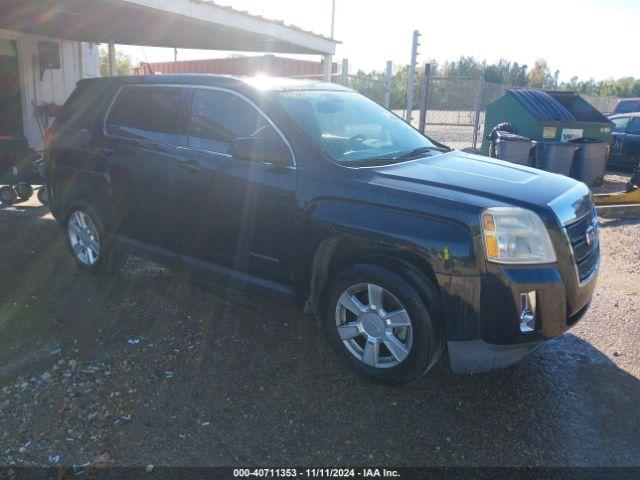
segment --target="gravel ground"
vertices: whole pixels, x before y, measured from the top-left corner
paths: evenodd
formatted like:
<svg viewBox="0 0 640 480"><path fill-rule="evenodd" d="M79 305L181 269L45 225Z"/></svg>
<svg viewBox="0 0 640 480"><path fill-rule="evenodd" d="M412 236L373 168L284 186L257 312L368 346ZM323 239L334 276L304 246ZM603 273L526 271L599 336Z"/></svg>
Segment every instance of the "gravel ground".
<svg viewBox="0 0 640 480"><path fill-rule="evenodd" d="M0 465L236 465L366 465L509 466L513 465L640 466L640 219L608 220L601 222L603 263L592 309L570 332L544 345L516 366L483 375L452 375L445 356L424 379L398 388L385 387L354 376L337 361L322 337L317 319L255 297L202 290L181 273L133 257L122 272L108 276L89 276L76 269L64 246L62 234L45 207L33 201L0 210ZM611 176L611 184L625 179Z"/></svg>

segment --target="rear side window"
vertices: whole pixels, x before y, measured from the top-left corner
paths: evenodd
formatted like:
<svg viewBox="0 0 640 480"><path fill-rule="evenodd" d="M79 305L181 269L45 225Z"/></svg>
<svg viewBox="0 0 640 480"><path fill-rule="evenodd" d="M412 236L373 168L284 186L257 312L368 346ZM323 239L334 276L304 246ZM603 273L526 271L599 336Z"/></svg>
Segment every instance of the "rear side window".
<svg viewBox="0 0 640 480"><path fill-rule="evenodd" d="M122 88L109 114L107 121L107 134L136 139L142 139L160 143L178 144L178 134L182 133L181 92L180 88L154 87L141 87L133 86Z"/></svg>
<svg viewBox="0 0 640 480"><path fill-rule="evenodd" d="M265 117L244 99L228 92L212 90L199 90L194 93L191 116L189 124L189 145L194 148L205 150L217 153L228 154L231 145L237 137L266 136L273 136L278 139L277 133Z"/></svg>
<svg viewBox="0 0 640 480"><path fill-rule="evenodd" d="M614 118L610 120L614 123L614 126L613 131L615 132L619 132L624 133L629 122L630 118L631 117L622 117L618 118Z"/></svg>
<svg viewBox="0 0 640 480"><path fill-rule="evenodd" d="M633 100L635 101L623 101L619 102L615 109L615 113L629 113L636 112L640 111L640 102Z"/></svg>
<svg viewBox="0 0 640 480"><path fill-rule="evenodd" d="M93 127L102 119L113 95L113 86L107 82L95 81L84 81L78 83L76 88L63 106L56 119L55 125L61 131L72 130L89 129Z"/></svg>

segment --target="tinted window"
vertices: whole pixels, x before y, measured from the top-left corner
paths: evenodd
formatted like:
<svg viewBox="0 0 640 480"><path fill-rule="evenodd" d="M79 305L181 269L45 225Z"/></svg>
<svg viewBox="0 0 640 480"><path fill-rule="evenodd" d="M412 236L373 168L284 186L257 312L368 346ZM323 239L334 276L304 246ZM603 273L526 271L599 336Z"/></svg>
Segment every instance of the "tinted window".
<svg viewBox="0 0 640 480"><path fill-rule="evenodd" d="M232 143L239 137L271 136L278 138L277 133L265 117L246 101L236 95L227 92L211 90L199 90L194 93L193 105L189 127L189 143L192 147L214 152L227 154Z"/></svg>
<svg viewBox="0 0 640 480"><path fill-rule="evenodd" d="M629 123L630 117L620 117L618 118L614 118L610 120L614 123L614 127L613 131L618 132L625 132L626 130L627 124Z"/></svg>
<svg viewBox="0 0 640 480"><path fill-rule="evenodd" d="M636 101L622 101L618 103L615 109L615 113L629 113L636 112L640 110L640 102Z"/></svg>
<svg viewBox="0 0 640 480"><path fill-rule="evenodd" d="M633 134L640 135L640 117L633 117L630 122L628 130L628 133Z"/></svg>
<svg viewBox="0 0 640 480"><path fill-rule="evenodd" d="M178 140L178 135L181 131L180 97L181 91L175 88L153 87L126 87L121 90L107 121L107 133L116 135L150 140L158 142L176 144Z"/></svg>

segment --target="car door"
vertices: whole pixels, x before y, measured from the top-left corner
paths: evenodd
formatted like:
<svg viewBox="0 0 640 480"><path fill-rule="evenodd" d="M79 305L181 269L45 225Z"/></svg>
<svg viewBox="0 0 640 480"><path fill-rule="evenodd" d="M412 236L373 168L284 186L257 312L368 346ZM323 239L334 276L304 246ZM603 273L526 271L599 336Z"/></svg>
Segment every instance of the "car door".
<svg viewBox="0 0 640 480"><path fill-rule="evenodd" d="M616 165L632 167L637 165L640 158L640 116L622 116L610 119L614 122L614 129L613 131L614 141L611 148L612 160Z"/></svg>
<svg viewBox="0 0 640 480"><path fill-rule="evenodd" d="M170 254L175 250L175 235L172 221L172 176L179 137L184 134L185 126L182 90L176 87L146 86L124 86L119 92L107 116L104 141L101 151L106 160L112 189L114 218L112 223L116 225L118 233L127 240L146 248L152 248Z"/></svg>
<svg viewBox="0 0 640 480"><path fill-rule="evenodd" d="M188 124L188 146L184 147L176 163L175 187L176 191L176 227L178 247L181 255L187 263L199 263L203 266L228 268L232 272L240 272L281 284L289 284L294 241L293 227L296 210L296 177L293 156L285 163L253 162L234 158L231 147L236 138L271 135L279 141L286 143L278 129L255 104L241 94L228 90L213 88L192 90L191 112Z"/></svg>
<svg viewBox="0 0 640 480"><path fill-rule="evenodd" d="M622 148L622 153L630 167L635 167L640 159L640 116L633 116L630 120L624 138Z"/></svg>

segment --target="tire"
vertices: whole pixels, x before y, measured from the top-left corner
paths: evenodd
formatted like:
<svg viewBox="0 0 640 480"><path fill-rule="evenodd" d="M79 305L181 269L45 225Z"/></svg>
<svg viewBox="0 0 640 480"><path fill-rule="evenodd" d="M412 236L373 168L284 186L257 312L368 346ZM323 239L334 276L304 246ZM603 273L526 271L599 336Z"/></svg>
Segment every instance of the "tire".
<svg viewBox="0 0 640 480"><path fill-rule="evenodd" d="M45 185L37 190L37 197L39 201L42 205L47 205L49 204L48 193Z"/></svg>
<svg viewBox="0 0 640 480"><path fill-rule="evenodd" d="M444 346L440 301L438 291L430 280L423 275L400 264L394 269L374 264L362 263L350 267L339 273L331 283L322 317L325 334L330 344L342 361L357 373L378 382L389 384L398 384L413 381L425 374L438 361ZM371 296L376 297L379 287L382 291L382 305L372 309ZM399 328L390 328L391 322L395 325L406 325ZM360 303L351 303L354 296ZM351 310L344 305L350 304Z"/></svg>
<svg viewBox="0 0 640 480"><path fill-rule="evenodd" d="M112 242L106 232L102 220L93 207L85 201L77 201L68 209L63 224L68 247L71 254L79 268L90 273L109 273L117 269L121 264L118 254L113 247Z"/></svg>
<svg viewBox="0 0 640 480"><path fill-rule="evenodd" d="M16 193L13 187L9 186L0 187L0 202L4 205L10 205L16 202L17 198L18 198Z"/></svg>
<svg viewBox="0 0 640 480"><path fill-rule="evenodd" d="M23 183L18 183L15 188L18 198L22 200L28 200L33 195L34 191L33 187L31 185Z"/></svg>

